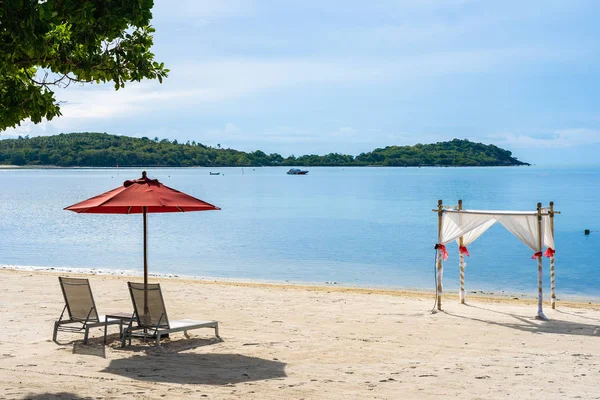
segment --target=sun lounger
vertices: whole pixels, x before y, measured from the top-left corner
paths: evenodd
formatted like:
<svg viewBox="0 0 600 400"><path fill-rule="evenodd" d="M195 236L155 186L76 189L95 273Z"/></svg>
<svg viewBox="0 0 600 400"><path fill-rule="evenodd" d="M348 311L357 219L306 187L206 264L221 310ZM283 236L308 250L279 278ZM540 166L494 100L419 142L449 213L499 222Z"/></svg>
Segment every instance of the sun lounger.
<svg viewBox="0 0 600 400"><path fill-rule="evenodd" d="M159 346L161 337L176 332L183 332L187 335L187 331L202 328L213 328L215 331L215 336L219 338L218 321L182 319L184 320L170 321L168 318L161 290L159 284L148 284L128 282L129 289L135 313L134 318L128 327L126 327L122 336L122 346L124 347L127 339L131 342L131 337L137 334L146 338L150 337L155 339L156 346ZM137 326L133 325L137 322Z"/></svg>
<svg viewBox="0 0 600 400"><path fill-rule="evenodd" d="M59 280L65 301L65 305L59 319L54 324L53 341L56 341L58 331L77 332L84 331L84 345L88 340L89 329L96 327L105 327L106 325L121 324L121 320L115 319L110 319L105 321L105 317L98 315L91 289L88 279L59 277ZM63 319L66 310L68 313L68 319ZM71 324L77 324L80 326L67 326Z"/></svg>

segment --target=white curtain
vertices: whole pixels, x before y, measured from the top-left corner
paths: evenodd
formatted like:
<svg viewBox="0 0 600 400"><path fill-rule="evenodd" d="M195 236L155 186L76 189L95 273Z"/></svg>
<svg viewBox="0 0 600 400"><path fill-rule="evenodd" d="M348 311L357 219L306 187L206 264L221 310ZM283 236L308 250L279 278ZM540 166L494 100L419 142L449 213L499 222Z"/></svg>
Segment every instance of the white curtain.
<svg viewBox="0 0 600 400"><path fill-rule="evenodd" d="M444 245L454 240L458 240L461 236L468 235L471 243L496 222L493 215L465 213L460 213L444 212L442 218L442 228L438 240L438 244ZM440 267L437 271L438 286L438 290L441 294L442 289L443 269L443 264L444 256L443 251L438 251L438 262Z"/></svg>
<svg viewBox="0 0 600 400"><path fill-rule="evenodd" d="M520 215L516 216L502 215L497 216L498 221L530 248L535 252L533 259L537 256L538 278L538 310L537 317L543 320L548 320L543 311L543 305L542 280L543 276L542 255L542 243L544 240L544 229L545 225L543 220L539 227L537 215Z"/></svg>
<svg viewBox="0 0 600 400"><path fill-rule="evenodd" d="M494 215L487 215L462 213L444 212L442 219L442 225L441 236L438 240L438 244L446 244L470 233L473 235L471 242L473 241L495 223Z"/></svg>
<svg viewBox="0 0 600 400"><path fill-rule="evenodd" d="M446 243L456 237L456 242L460 247L460 238L462 235L463 241L463 246L467 246L472 243L480 236L497 222L493 215L485 214L451 213L445 213L446 220L442 221L445 229L442 230L442 243ZM460 288L458 295L461 303L465 301L464 278L464 270L467 266L464 255L460 252L459 256L460 278Z"/></svg>
<svg viewBox="0 0 600 400"><path fill-rule="evenodd" d="M546 246L554 248L554 241L549 226L549 217L543 216L542 232L538 232L537 214L485 214L450 212L445 212L442 217L442 227L438 243L444 245L463 236L463 245L469 245L498 221L532 250L537 253L542 250L539 245L540 233Z"/></svg>
<svg viewBox="0 0 600 400"><path fill-rule="evenodd" d="M512 233L531 249L535 252L539 252L542 250L539 243L540 234L543 234L543 223L542 226L542 232L538 232L537 215L496 215L496 219L507 229Z"/></svg>
<svg viewBox="0 0 600 400"><path fill-rule="evenodd" d="M478 238L486 231L498 221L492 216L492 218L485 222L481 225L477 227L463 235L463 246L467 246L472 243ZM456 239L457 243L460 243L460 238Z"/></svg>
<svg viewBox="0 0 600 400"><path fill-rule="evenodd" d="M470 231L466 233L462 236L463 239L462 244L465 248L473 242L478 238L486 231L498 221L491 215L489 219ZM466 266L464 254L460 250L460 237L455 240L459 246L459 258L460 278L459 299L462 304L466 301L466 295L464 287L464 273ZM459 223L464 217L464 215L459 214Z"/></svg>

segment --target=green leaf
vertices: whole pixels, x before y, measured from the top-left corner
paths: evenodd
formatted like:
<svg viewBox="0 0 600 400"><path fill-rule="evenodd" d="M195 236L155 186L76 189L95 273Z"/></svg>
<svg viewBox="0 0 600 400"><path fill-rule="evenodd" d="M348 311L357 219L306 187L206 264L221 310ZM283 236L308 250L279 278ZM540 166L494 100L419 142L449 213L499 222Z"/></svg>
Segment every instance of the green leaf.
<svg viewBox="0 0 600 400"><path fill-rule="evenodd" d="M48 0L44 2L34 1L23 1L3 2L0 12L0 132L28 118L35 122L61 115L60 108L50 91L46 96L47 85L34 82L37 68L43 68L57 75L56 79L66 74L84 82L113 82L115 90L125 87L126 83L146 79L157 79L160 83L167 74L164 64L154 61L154 54L150 51L153 44L152 35L155 31L150 25L152 1L129 0L97 2ZM76 90L78 85L72 85L70 90ZM49 86L60 94L59 88Z"/></svg>

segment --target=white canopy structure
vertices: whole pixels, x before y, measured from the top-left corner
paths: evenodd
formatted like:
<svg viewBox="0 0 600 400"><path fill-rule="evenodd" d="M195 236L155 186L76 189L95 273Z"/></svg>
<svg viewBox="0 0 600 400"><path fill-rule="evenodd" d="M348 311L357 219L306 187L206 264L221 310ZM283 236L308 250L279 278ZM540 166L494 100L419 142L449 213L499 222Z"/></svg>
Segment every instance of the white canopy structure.
<svg viewBox="0 0 600 400"><path fill-rule="evenodd" d="M441 302L443 270L443 263L448 257L445 245L452 241L456 241L459 247L460 285L459 296L461 303L465 304L464 275L465 266L464 255L470 256L466 247L473 242L492 226L498 222L511 232L534 252L532 259L537 259L538 269L538 311L537 316L542 319L547 319L543 312L543 299L542 282L543 272L542 259L543 255L550 258L551 286L551 307L555 309L556 298L555 291L554 256L555 251L554 234L554 214L561 214L555 211L553 202L546 208L542 208L542 204L538 202L536 211L506 211L484 210L464 210L460 199L458 206L452 207L443 206L443 201L438 200L438 209L432 211L438 212L438 238L436 246L437 252L437 308L441 311ZM543 246L548 249L542 254Z"/></svg>

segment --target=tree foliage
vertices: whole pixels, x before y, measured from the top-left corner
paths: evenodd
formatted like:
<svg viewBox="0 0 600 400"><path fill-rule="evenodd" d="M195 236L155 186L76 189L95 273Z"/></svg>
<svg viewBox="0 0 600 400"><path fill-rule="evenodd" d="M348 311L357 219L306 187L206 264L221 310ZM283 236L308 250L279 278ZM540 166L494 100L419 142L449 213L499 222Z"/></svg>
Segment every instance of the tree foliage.
<svg viewBox="0 0 600 400"><path fill-rule="evenodd" d="M127 82L139 81L145 78L162 80L168 73L163 64L156 62L150 50L153 43L152 34L154 30L150 25L153 0L0 0L0 131L17 125L27 118L36 123L61 115L60 106L54 95L54 89L68 86L71 82L88 83L114 82L115 89L123 88Z"/></svg>
<svg viewBox="0 0 600 400"><path fill-rule="evenodd" d="M92 167L137 166L171 166L175 167L202 166L360 166L370 165L391 166L493 166L528 165L512 157L511 152L494 146L457 139L447 142L440 142L433 144L409 146L392 146L356 156L332 153L323 156L315 155L290 156L286 158L277 153L267 154L263 151L243 152L231 149L210 147L195 141L179 144L175 141L112 135L104 133L73 133L51 136L0 140L0 164Z"/></svg>

